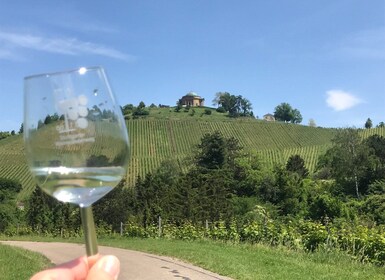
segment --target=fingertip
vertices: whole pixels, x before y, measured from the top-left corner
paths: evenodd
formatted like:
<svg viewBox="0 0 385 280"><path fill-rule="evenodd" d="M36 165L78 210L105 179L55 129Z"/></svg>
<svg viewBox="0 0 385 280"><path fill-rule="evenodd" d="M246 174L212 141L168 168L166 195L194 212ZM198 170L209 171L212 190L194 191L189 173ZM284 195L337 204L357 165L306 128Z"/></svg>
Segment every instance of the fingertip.
<svg viewBox="0 0 385 280"><path fill-rule="evenodd" d="M107 280L115 280L118 278L120 271L120 262L118 258L112 255L108 255L100 258L91 269L87 279L93 279L97 274L98 278L96 279Z"/></svg>

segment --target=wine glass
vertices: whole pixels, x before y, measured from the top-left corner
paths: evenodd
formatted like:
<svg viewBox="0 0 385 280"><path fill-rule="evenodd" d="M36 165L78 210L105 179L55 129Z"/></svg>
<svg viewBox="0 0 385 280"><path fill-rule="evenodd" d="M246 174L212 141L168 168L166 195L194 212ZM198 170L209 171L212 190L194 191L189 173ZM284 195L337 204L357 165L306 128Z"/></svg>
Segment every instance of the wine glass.
<svg viewBox="0 0 385 280"><path fill-rule="evenodd" d="M24 137L26 148L27 161L32 174L43 191L62 202L74 203L80 206L81 219L85 237L87 256L98 254L97 242L92 212L92 204L112 190L121 180L126 173L129 150L129 144L127 131L120 107L117 103L110 86L104 70L100 67L81 68L69 71L29 76L24 79Z"/></svg>

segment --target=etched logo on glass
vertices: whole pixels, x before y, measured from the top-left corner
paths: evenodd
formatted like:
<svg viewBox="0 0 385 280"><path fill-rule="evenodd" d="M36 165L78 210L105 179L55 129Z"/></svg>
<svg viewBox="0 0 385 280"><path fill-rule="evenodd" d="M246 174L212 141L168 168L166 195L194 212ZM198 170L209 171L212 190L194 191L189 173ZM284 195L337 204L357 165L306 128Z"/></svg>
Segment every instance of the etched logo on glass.
<svg viewBox="0 0 385 280"><path fill-rule="evenodd" d="M70 98L62 99L57 101L57 107L58 111L64 118L64 123L56 127L56 128L60 135L60 141L56 141L56 146L60 146L67 145L76 144L95 141L95 137L85 137L85 133L81 132L81 130L87 129L89 125L89 122L87 118L88 114L88 100L87 96L83 95L71 97Z"/></svg>

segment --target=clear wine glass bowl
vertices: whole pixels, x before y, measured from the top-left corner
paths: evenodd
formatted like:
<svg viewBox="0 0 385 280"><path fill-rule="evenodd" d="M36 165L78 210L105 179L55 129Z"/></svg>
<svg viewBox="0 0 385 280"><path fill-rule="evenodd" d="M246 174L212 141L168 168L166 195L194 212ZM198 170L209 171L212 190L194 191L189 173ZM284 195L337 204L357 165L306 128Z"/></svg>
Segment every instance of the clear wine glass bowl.
<svg viewBox="0 0 385 280"><path fill-rule="evenodd" d="M41 189L60 201L78 204L82 208L87 208L114 188L126 174L129 146L127 131L120 107L117 103L110 86L104 70L100 67L89 67L69 71L29 76L24 79L24 133L27 161L31 171Z"/></svg>

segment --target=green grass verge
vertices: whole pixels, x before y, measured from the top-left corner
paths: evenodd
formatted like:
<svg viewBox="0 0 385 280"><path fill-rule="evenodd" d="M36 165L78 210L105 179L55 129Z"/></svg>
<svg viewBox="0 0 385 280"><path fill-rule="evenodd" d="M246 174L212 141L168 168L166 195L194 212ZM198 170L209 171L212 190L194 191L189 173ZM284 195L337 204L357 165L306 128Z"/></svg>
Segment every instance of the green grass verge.
<svg viewBox="0 0 385 280"><path fill-rule="evenodd" d="M234 244L210 241L190 241L159 239L117 238L99 238L99 244L102 245L145 252L173 257L196 265L219 274L239 280L281 279L289 280L294 279L298 280L321 279L356 280L371 279L385 279L385 267L379 267L369 264L362 264L354 261L344 253L332 252L323 252L309 253L297 252L283 248L272 248L264 245ZM23 275L29 275L47 265L43 257L41 261L37 261L38 255L32 254L26 257L22 261L18 261L21 267L13 269L12 265L16 262L14 257L6 264L2 261L0 267L2 275L13 275L13 277L3 279L25 279L17 277L23 269ZM11 239L53 242L68 242L83 243L82 238L71 239L29 237ZM31 264L34 268L27 270L24 264L30 262L32 258L38 264ZM0 254L0 259L4 258L5 254Z"/></svg>
<svg viewBox="0 0 385 280"><path fill-rule="evenodd" d="M294 279L340 279L344 280L385 279L385 268L367 264L362 264L354 261L344 253L332 252L323 252L309 253L297 252L283 248L272 248L264 245L234 244L210 241L184 241L178 240L123 238L118 237L114 238L99 238L100 245L129 249L174 257L212 271L238 280L283 279L287 280ZM83 243L83 238L69 239L30 237L18 238L18 240L27 240L53 242L67 242Z"/></svg>
<svg viewBox="0 0 385 280"><path fill-rule="evenodd" d="M136 250L175 257L189 262L204 268L239 280L278 279L283 279L287 280L294 279L347 279L351 280L356 279L385 279L385 268L367 264L363 265L353 261L347 256L342 253L330 252L305 253L292 251L282 248L273 248L261 245L231 244L208 241L196 241L190 242L177 240L135 239L100 239L100 244L110 246Z"/></svg>
<svg viewBox="0 0 385 280"><path fill-rule="evenodd" d="M14 247L8 245L0 244L0 279L5 280L13 280L17 279L19 280L28 279L37 272L50 266L50 261L46 258L40 254L25 250L20 248Z"/></svg>

